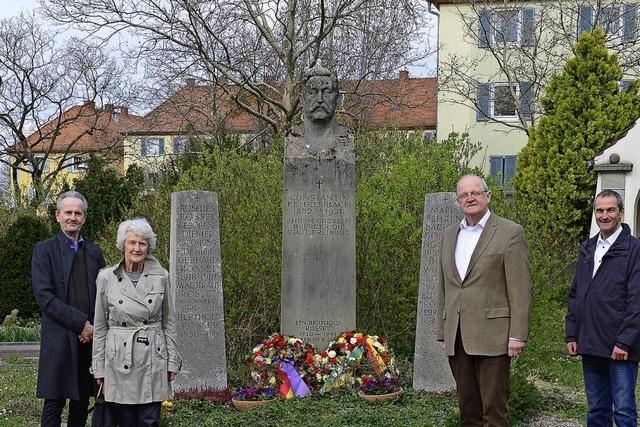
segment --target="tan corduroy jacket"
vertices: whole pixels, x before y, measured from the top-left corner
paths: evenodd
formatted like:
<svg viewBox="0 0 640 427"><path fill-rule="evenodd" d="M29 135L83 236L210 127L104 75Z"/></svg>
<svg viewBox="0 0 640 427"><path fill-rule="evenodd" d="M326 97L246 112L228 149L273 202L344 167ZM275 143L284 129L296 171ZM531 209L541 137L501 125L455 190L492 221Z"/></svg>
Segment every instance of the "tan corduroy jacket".
<svg viewBox="0 0 640 427"><path fill-rule="evenodd" d="M463 281L459 276L455 261L455 250L460 224L456 223L446 229L441 239L441 256L440 289L438 305L438 325L437 340L445 342L446 355L453 356L456 334L459 326L464 347L467 354L493 356L507 354L508 338L528 340L528 322L530 310L531 286L531 277L529 255L522 226L491 213L471 257L466 276Z"/></svg>

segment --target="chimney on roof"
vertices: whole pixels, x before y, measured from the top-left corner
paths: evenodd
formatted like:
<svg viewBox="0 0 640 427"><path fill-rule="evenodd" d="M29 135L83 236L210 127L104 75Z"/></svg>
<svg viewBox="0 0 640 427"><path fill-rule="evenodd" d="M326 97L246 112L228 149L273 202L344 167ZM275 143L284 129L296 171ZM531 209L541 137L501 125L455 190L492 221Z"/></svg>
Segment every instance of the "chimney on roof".
<svg viewBox="0 0 640 427"><path fill-rule="evenodd" d="M108 112L113 113L114 109L114 105L112 104L105 104L104 108L106 112Z"/></svg>
<svg viewBox="0 0 640 427"><path fill-rule="evenodd" d="M121 107L120 110L120 114L124 116L128 116L129 115L128 111L128 107Z"/></svg>
<svg viewBox="0 0 640 427"><path fill-rule="evenodd" d="M89 107L93 109L95 109L95 101L91 100L85 100L83 106Z"/></svg>
<svg viewBox="0 0 640 427"><path fill-rule="evenodd" d="M401 81L408 80L409 78L409 71L407 70L400 70L399 75L399 80Z"/></svg>
<svg viewBox="0 0 640 427"><path fill-rule="evenodd" d="M189 78L187 79L186 80L187 86L193 87L194 85L195 87L195 78Z"/></svg>

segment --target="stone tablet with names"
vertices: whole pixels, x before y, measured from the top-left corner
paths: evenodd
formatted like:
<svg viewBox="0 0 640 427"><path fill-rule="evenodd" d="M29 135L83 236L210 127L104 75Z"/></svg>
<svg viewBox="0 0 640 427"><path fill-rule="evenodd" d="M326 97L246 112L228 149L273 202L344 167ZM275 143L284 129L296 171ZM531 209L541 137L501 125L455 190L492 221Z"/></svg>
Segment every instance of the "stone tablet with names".
<svg viewBox="0 0 640 427"><path fill-rule="evenodd" d="M218 205L218 198L216 193L204 191L183 191L172 193L171 214L170 273L176 294L176 311L179 349L183 360L181 372L176 376L174 389L204 388L222 389L227 387L223 296Z"/></svg>
<svg viewBox="0 0 640 427"><path fill-rule="evenodd" d="M334 73L322 66L305 70L304 85L301 95L305 118L302 124L291 129L285 139L284 174L283 245L281 295L281 333L303 339L318 349L322 349L339 334L356 328L355 210L355 155L353 134L334 119L339 95L338 82Z"/></svg>
<svg viewBox="0 0 640 427"><path fill-rule="evenodd" d="M443 232L449 225L460 222L462 215L458 207L455 193L432 193L425 196L421 260L418 301L413 381L413 389L436 392L448 391L455 388L455 382L451 374L447 358L440 342L436 342L437 332L437 311L440 269L440 243Z"/></svg>

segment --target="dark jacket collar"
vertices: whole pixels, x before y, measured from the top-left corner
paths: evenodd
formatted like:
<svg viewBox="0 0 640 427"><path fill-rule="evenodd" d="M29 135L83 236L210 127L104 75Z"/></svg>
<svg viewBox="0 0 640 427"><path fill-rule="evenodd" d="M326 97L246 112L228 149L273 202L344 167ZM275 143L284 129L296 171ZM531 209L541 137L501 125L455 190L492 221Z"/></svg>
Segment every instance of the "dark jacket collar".
<svg viewBox="0 0 640 427"><path fill-rule="evenodd" d="M616 240L611 246L607 252L606 256L615 256L628 251L629 247L630 235L631 237L630 227L626 223L622 223L622 230L620 234ZM599 237L599 233L582 243L580 250L588 254L593 254Z"/></svg>

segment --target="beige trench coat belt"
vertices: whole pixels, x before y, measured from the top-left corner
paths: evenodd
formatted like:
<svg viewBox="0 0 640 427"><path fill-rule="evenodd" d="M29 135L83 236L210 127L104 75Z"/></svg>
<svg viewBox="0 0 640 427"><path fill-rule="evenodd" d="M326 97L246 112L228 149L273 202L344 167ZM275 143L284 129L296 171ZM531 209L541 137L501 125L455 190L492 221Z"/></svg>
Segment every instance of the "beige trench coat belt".
<svg viewBox="0 0 640 427"><path fill-rule="evenodd" d="M126 346L126 361L129 366L132 366L132 357L133 344L138 334L143 331L145 332L150 329L153 330L162 330L162 322L154 322L148 324L137 327L132 327L110 326L109 329L112 330L127 330L131 332L125 341L127 345Z"/></svg>

